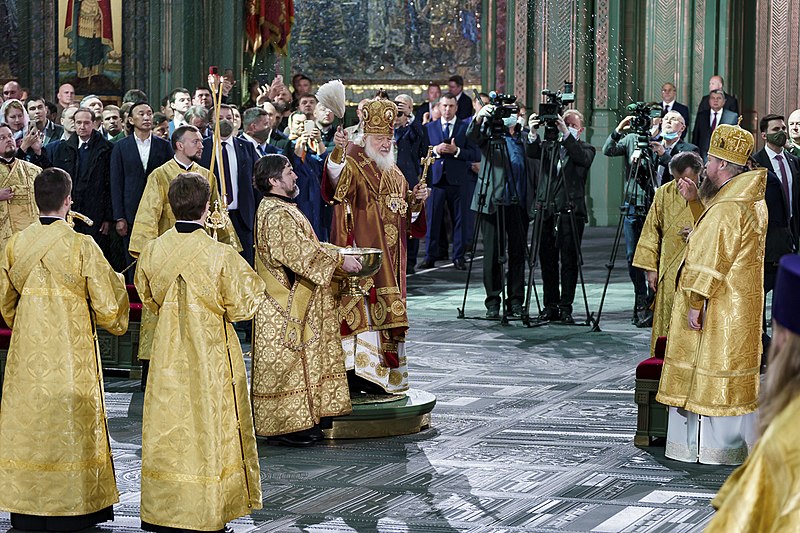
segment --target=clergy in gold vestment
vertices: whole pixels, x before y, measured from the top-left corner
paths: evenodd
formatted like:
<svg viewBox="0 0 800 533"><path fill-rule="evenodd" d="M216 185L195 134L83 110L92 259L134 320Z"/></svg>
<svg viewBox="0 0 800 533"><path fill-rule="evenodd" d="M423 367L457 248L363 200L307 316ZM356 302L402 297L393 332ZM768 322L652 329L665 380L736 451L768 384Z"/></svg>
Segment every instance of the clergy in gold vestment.
<svg viewBox="0 0 800 533"><path fill-rule="evenodd" d="M797 422L800 417L800 316L797 312L797 302L800 298L800 256L788 254L782 258L776 275L775 296L773 302L773 337L769 350L769 364L759 410L759 424L762 434L747 461L729 477L711 504L718 509L706 531L713 533L779 533L800 531L800 442L797 438Z"/></svg>
<svg viewBox="0 0 800 533"><path fill-rule="evenodd" d="M657 401L670 406L665 456L677 460L715 464L740 464L746 457L753 440L754 413L757 407L761 346L761 314L763 303L763 264L767 222L767 212L764 196L766 184L766 169L743 172L753 145L753 135L737 126L719 125L712 135L706 167L707 176L699 190L706 210L700 215L690 236L685 257L681 267Z"/></svg>
<svg viewBox="0 0 800 533"><path fill-rule="evenodd" d="M198 164L202 153L202 136L195 126L183 126L176 129L171 140L175 155L173 159L156 169L149 175L137 212L130 238L129 253L136 259L149 241L153 240L175 225L175 218L168 201L167 195L170 183L179 173L192 172L207 178L209 172ZM138 358L142 360L150 360L152 339L156 318L146 307L142 309ZM219 232L219 240L241 250L238 239L231 225ZM219 198L215 179L211 185L211 203L212 209Z"/></svg>
<svg viewBox="0 0 800 533"><path fill-rule="evenodd" d="M143 302L158 318L153 340L153 357L144 400L142 431L141 517L143 530L162 532L164 527L203 531L221 530L227 522L262 507L258 459L243 356L232 322L251 319L264 296L264 283L232 247L216 241L204 231L210 189L207 178L194 173L184 173L173 180L169 188L169 200L177 221L174 227L146 245L140 256L134 282Z"/></svg>
<svg viewBox="0 0 800 533"><path fill-rule="evenodd" d="M38 212L33 193L33 180L42 170L37 166L15 157L17 149L10 128L4 125L0 127L0 252L4 249L11 235L27 227L36 220Z"/></svg>
<svg viewBox="0 0 800 533"><path fill-rule="evenodd" d="M257 435L272 437L272 443L296 446L309 446L320 436L320 418L349 414L351 406L338 321L336 317L336 302L331 280L338 267L351 272L359 271L360 265L353 256L342 256L320 244L309 222L292 201L298 194L295 175L287 158L278 154L263 156L256 165L254 179L257 189L264 194L256 215L257 271L266 284L268 297L261 305L255 317L253 343L252 398Z"/></svg>
<svg viewBox="0 0 800 533"><path fill-rule="evenodd" d="M323 199L335 205L331 241L335 245L380 248L383 252L381 268L375 275L362 281L361 288L369 294L366 298L343 297L340 306L341 330L346 357L346 367L365 382L363 387L392 393L408 390L407 362L405 355L405 339L408 322L406 303L406 244L408 234L421 239L425 229L424 202L429 192L419 183L411 192L403 175L394 162L393 125L397 110L395 104L387 100L377 99L366 102L362 110L363 144L347 144L347 134L339 130L334 137L336 147L326 163L322 186Z"/></svg>
<svg viewBox="0 0 800 533"><path fill-rule="evenodd" d="M661 336L668 336L670 320L675 292L678 268L684 256L688 233L695 222L692 207L697 206L697 217L702 211L702 206L697 202L688 203L680 194L677 186L679 178L686 177L696 183L704 162L696 152L683 152L677 154L671 159L669 168L675 179L660 187L656 190L654 199L646 218L633 260L633 266L645 271L651 288L655 293L654 310L650 350L653 357L657 338Z"/></svg>
<svg viewBox="0 0 800 533"><path fill-rule="evenodd" d="M127 331L129 302L122 276L113 271L97 245L90 237L74 232L63 219L71 205L69 174L53 167L42 172L35 180L36 200L43 216L40 220L12 236L3 254L0 269L0 311L12 331L0 415L0 508L11 512L11 523L15 528L45 530L81 529L113 518L112 506L118 499L104 407L102 373L95 330L99 326L118 336Z"/></svg>

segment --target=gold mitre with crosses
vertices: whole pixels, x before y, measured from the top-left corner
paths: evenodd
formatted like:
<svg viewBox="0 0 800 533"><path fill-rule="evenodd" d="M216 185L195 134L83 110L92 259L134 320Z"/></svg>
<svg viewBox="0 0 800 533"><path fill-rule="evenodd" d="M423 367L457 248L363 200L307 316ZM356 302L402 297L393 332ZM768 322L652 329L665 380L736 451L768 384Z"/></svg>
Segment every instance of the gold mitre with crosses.
<svg viewBox="0 0 800 533"><path fill-rule="evenodd" d="M397 107L391 100L378 98L370 101L365 104L362 110L362 122L364 134L385 135L393 135L394 124L397 113Z"/></svg>
<svg viewBox="0 0 800 533"><path fill-rule="evenodd" d="M738 125L721 124L715 128L710 141L710 145L707 154L740 166L745 166L754 148L754 139L752 134ZM739 117L739 123L741 123L741 117Z"/></svg>

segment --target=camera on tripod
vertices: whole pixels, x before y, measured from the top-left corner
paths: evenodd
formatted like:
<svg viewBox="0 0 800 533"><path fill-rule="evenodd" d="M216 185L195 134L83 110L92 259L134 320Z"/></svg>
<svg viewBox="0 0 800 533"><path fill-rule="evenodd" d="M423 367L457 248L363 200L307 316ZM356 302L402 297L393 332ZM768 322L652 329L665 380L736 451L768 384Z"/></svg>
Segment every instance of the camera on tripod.
<svg viewBox="0 0 800 533"><path fill-rule="evenodd" d="M653 123L653 119L661 117L662 111L661 107L657 104L641 102L636 102L628 105L626 109L628 115L633 117L629 123L630 127L630 132L637 135L637 148L642 149L650 149L650 132Z"/></svg>
<svg viewBox="0 0 800 533"><path fill-rule="evenodd" d="M565 81L563 91L551 91L547 89L543 90L542 94L547 100L539 104L538 116L540 121L544 123L545 131L544 139L549 140L556 139L558 135L557 122L559 118L564 112L567 106L575 102L575 95L572 82Z"/></svg>
<svg viewBox="0 0 800 533"><path fill-rule="evenodd" d="M504 119L518 114L520 109L515 95L498 93L492 90L489 94L490 101L489 104L495 107L489 118L492 136L501 136L505 133Z"/></svg>

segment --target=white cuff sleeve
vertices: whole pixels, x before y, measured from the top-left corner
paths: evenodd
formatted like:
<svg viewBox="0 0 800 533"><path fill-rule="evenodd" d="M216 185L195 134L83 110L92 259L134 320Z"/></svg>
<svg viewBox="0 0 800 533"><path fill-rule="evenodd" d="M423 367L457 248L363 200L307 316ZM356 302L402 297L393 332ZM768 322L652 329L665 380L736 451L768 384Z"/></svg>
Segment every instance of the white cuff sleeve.
<svg viewBox="0 0 800 533"><path fill-rule="evenodd" d="M332 161L329 156L326 163L328 172L328 177L331 183L334 187L338 182L339 177L345 166L345 163L337 163Z"/></svg>

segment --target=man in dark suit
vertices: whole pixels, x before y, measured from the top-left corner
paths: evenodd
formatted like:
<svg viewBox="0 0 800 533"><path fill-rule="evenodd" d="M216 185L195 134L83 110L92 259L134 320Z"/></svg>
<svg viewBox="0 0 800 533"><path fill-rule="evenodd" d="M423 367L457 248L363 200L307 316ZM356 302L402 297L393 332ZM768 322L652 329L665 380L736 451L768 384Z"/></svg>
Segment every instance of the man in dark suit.
<svg viewBox="0 0 800 533"><path fill-rule="evenodd" d="M783 116L769 113L760 119L759 128L762 138L766 143L764 147L753 155L754 160L761 166L774 172L781 186L782 195L785 210L788 215L790 232L792 236L792 251L798 251L798 236L800 232L800 159L790 153L784 149L787 139L787 127Z"/></svg>
<svg viewBox="0 0 800 533"><path fill-rule="evenodd" d="M217 178L220 194L223 189L221 180L220 163L224 171L224 180L229 217L242 246L241 256L252 266L254 265L254 237L253 232L257 202L257 193L254 188L252 177L255 164L258 158L252 143L232 135L234 131L233 123L234 117L232 108L226 104L220 105L219 126L221 149L216 155L214 173ZM204 139L200 165L210 170L211 157L214 149L213 135Z"/></svg>
<svg viewBox="0 0 800 533"><path fill-rule="evenodd" d="M457 104L454 96L447 93L440 98L439 105L443 115L439 121L431 122L426 125L428 138L436 159L432 167L429 180L432 190L426 209L427 216L426 253L425 259L420 263L419 268L430 268L434 266L439 249L439 238L444 216L444 207L446 202L451 214L453 225L453 260L455 269L466 270L464 256L465 244L469 239L461 195L471 162L481 160L477 148L467 141L466 133L467 125L456 118Z"/></svg>
<svg viewBox="0 0 800 533"><path fill-rule="evenodd" d="M472 99L463 93L463 79L459 74L449 77L448 84L449 93L457 100L457 107L456 116L460 121L471 117L474 111L473 106Z"/></svg>
<svg viewBox="0 0 800 533"><path fill-rule="evenodd" d="M441 89L439 84L431 82L428 87L426 94L428 99L414 109L414 117L413 122L419 125L424 125L431 120L430 112L431 110L431 106L436 104L439 100L441 96Z"/></svg>
<svg viewBox="0 0 800 533"><path fill-rule="evenodd" d="M682 152L691 151L699 153L698 147L693 144L683 141L682 138L685 133L686 127L684 118L677 110L668 112L662 119L661 126L661 133L658 138L650 143L655 161L657 178L657 184L662 185L672 180L673 177L669 169L669 164L673 156Z"/></svg>
<svg viewBox="0 0 800 533"><path fill-rule="evenodd" d="M94 127L96 117L93 111L87 108L80 108L74 114L75 134L65 141L59 143L53 152L52 165L68 172L72 179L73 187L72 191L73 209L91 219L95 224L91 226L76 218L74 230L92 236L103 251L106 257L116 269L124 268L124 259L120 250L119 257L112 255L109 234L113 219L110 188L110 163L112 146Z"/></svg>
<svg viewBox="0 0 800 533"><path fill-rule="evenodd" d="M671 111L676 111L683 117L685 126L680 138L685 140L688 130L689 122L690 120L688 107L680 102L676 101L676 89L673 83L668 82L663 84L661 89L662 99L661 108L662 106L662 117Z"/></svg>
<svg viewBox="0 0 800 533"><path fill-rule="evenodd" d="M709 100L711 92L718 90L723 91L725 98L725 102L724 109L731 111L738 115L739 111L738 101L736 97L724 91L723 87L724 83L722 77L718 75L714 75L709 80L709 94L704 96L703 97L698 107L697 114L710 108Z"/></svg>
<svg viewBox="0 0 800 533"><path fill-rule="evenodd" d="M145 186L148 175L155 169L169 161L174 155L169 142L152 134L153 124L153 111L147 102L138 102L133 105L128 113L126 127L128 135L115 144L111 153L110 172L110 181L112 212L117 234L124 240L126 264L130 265L134 260L128 252L130 233L135 222L135 217ZM129 280L132 284L133 270L129 270Z"/></svg>
<svg viewBox="0 0 800 533"><path fill-rule="evenodd" d="M394 133L397 156L397 166L403 174L411 190L418 183L421 172L421 159L426 156L429 144L426 128L419 123L410 121L411 112L413 101L409 95L399 94L394 99L398 112L394 126ZM419 240L408 235L407 242L406 274L414 274L419 246Z"/></svg>
<svg viewBox="0 0 800 533"><path fill-rule="evenodd" d="M574 324L572 306L576 290L579 268L579 250L585 224L588 220L585 192L587 177L596 152L594 147L580 138L584 130L582 114L575 110L567 110L556 124L562 136L559 146L559 160L554 166L557 174L550 178L555 181L551 185L553 204L551 209L544 205L548 195L546 188L541 186L537 193L536 202L544 208L539 212L542 217L542 231L539 252L542 265L542 274L544 307L539 318L544 321L560 321L564 324ZM530 122L531 129L528 155L537 161L541 159L541 141L535 132L539 122L533 115ZM560 269L561 289L559 293L559 257L561 261ZM674 112L670 114L681 116Z"/></svg>
<svg viewBox="0 0 800 533"><path fill-rule="evenodd" d="M734 112L724 108L726 100L725 94L721 89L711 90L709 97L709 102L710 108L704 111L700 111L696 116L692 139L692 143L699 148L701 156L706 159L712 133L717 126L721 124L729 124L734 125L738 123L738 115Z"/></svg>

